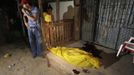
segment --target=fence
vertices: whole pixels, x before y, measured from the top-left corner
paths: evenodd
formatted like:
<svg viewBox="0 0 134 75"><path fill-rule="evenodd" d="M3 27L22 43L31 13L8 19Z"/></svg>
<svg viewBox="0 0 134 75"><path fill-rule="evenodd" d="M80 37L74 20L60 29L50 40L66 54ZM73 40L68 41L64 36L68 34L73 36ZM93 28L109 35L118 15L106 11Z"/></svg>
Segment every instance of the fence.
<svg viewBox="0 0 134 75"><path fill-rule="evenodd" d="M44 31L45 29L44 34L45 35L44 39L46 43L46 45L48 48L56 46L63 44L64 44L71 41L73 38L73 20L67 20L65 21L66 20L62 21L59 23L54 23L49 25L43 24L45 25L44 28L45 28Z"/></svg>

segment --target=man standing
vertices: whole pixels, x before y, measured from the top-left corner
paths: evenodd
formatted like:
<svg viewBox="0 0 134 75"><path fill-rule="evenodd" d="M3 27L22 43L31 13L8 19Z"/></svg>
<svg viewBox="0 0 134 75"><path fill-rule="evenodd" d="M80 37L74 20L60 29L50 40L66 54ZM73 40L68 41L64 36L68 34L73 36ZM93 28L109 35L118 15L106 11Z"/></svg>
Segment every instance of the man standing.
<svg viewBox="0 0 134 75"><path fill-rule="evenodd" d="M42 43L40 30L39 17L39 11L37 7L35 5L32 0L31 1L29 0L22 0L21 3L23 7L22 10L23 15L25 18L24 18L24 22L27 28L28 32L29 41L32 52L34 58L37 56L43 56L42 49ZM26 17L28 21L27 23L26 19L25 19Z"/></svg>

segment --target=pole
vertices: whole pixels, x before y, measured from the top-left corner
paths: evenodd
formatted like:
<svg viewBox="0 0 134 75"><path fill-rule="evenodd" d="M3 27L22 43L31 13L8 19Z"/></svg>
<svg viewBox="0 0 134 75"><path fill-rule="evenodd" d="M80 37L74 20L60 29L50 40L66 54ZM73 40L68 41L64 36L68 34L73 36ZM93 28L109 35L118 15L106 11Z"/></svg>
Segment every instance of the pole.
<svg viewBox="0 0 134 75"><path fill-rule="evenodd" d="M44 39L45 37L44 30L45 32L44 28L45 30L43 23L44 25L43 14L43 6L42 8L43 3L42 0L38 0L38 4L40 12L40 21L41 33L42 40L43 48L44 50L48 49L46 47L46 43Z"/></svg>
<svg viewBox="0 0 134 75"><path fill-rule="evenodd" d="M59 22L60 18L60 14L59 16L60 12L59 13L60 9L60 0L56 0L56 12L57 22Z"/></svg>

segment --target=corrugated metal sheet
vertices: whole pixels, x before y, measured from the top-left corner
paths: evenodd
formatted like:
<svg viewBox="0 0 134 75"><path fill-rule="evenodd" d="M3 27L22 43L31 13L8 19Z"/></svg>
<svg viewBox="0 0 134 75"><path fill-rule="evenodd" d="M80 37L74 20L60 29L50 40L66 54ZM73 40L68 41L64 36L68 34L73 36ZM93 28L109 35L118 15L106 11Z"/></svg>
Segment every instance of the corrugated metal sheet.
<svg viewBox="0 0 134 75"><path fill-rule="evenodd" d="M99 13L97 24L95 36L96 35L94 38L96 39L95 42L99 44L110 48L117 49L120 44L126 40L127 40L132 36L134 36L134 0L100 0L99 3L99 10L98 15ZM86 28L88 29L86 30L92 30L89 26L89 29L86 27L91 24L92 27L95 24L92 22L90 22L91 20L87 24L83 23L83 25L85 25L85 28L84 27L83 30ZM91 7L87 6L87 10L88 10L94 7ZM85 31L85 33L90 34L86 31ZM90 5L88 2L85 6L88 4L89 5ZM89 11L88 14L91 14ZM93 1L91 0L90 0L88 1ZM93 15L92 18L94 18ZM89 36L92 37L92 36L93 35ZM87 37L85 36L84 36L82 37ZM96 13L95 11L94 13ZM94 33L93 31L92 33Z"/></svg>
<svg viewBox="0 0 134 75"><path fill-rule="evenodd" d="M133 11L134 8L133 3L134 5L134 0L101 0L100 2L99 13L99 17L97 27L99 28L97 28L98 30L96 36L97 34L96 41L96 42L102 45L110 48L117 49L120 44L124 41L129 39L132 36L134 36L134 31L133 27L134 29L134 24L132 23L134 19L133 20L134 15L133 17L134 12L133 14L134 9Z"/></svg>
<svg viewBox="0 0 134 75"><path fill-rule="evenodd" d="M82 12L82 18L83 16L82 21L83 19L82 24L83 22L82 27L82 40L87 41L92 41L93 39L93 28L95 20L95 13L94 13L96 10L95 0L82 0L82 10L81 8Z"/></svg>

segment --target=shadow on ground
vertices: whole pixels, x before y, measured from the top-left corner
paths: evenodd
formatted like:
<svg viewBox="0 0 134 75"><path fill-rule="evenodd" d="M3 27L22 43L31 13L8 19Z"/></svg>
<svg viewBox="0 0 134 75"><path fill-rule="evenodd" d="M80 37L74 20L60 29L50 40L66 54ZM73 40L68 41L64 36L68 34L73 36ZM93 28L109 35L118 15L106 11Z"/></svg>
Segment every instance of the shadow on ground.
<svg viewBox="0 0 134 75"><path fill-rule="evenodd" d="M79 48L87 52L89 52L93 54L93 56L99 58L102 64L103 67L104 65L104 68L108 68L109 67L113 64L120 60L121 59L116 57L116 53L107 53L102 50L97 49L94 44L95 43L90 42L92 43L86 42L83 47Z"/></svg>
<svg viewBox="0 0 134 75"><path fill-rule="evenodd" d="M100 56L102 57L101 61L103 66L105 67L103 68L108 68L109 67L113 64L119 61L121 59L116 57L116 53L108 53L102 52Z"/></svg>

